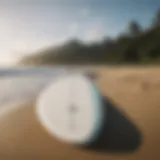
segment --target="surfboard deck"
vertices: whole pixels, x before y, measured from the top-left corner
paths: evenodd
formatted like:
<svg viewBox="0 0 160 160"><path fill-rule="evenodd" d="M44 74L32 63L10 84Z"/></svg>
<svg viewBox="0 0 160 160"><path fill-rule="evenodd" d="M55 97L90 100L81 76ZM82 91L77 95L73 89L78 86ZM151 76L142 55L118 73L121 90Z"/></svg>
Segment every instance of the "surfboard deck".
<svg viewBox="0 0 160 160"><path fill-rule="evenodd" d="M103 115L101 97L100 93L96 87L88 78L81 74L75 74L73 75L66 76L49 85L40 95L37 101L37 114L42 124L50 133L52 135L63 141L68 142L73 144L82 145L92 143L97 137L102 125L103 121Z"/></svg>

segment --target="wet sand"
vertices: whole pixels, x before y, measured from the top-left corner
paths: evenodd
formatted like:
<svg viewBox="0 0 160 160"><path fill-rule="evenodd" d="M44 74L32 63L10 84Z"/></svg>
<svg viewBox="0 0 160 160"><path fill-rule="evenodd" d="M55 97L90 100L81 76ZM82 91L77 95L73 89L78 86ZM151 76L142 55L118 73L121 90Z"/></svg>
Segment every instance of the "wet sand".
<svg viewBox="0 0 160 160"><path fill-rule="evenodd" d="M122 115L124 117L134 124L139 130L141 137L141 142L134 151L120 153L112 152L101 153L92 151L93 150L78 149L72 146L60 142L48 133L41 125L36 117L35 108L35 100L15 105L16 106L5 106L12 109L0 115L0 158L7 159L45 159L43 160L50 159L66 160L75 159L80 160L84 159L93 160L141 160L160 159L160 151L159 153L160 145L160 119L159 115L160 111L160 68L103 68L105 67L96 69L101 77L96 81L103 95L113 103L114 105L112 109L119 111ZM125 139L128 135L122 135L125 144L129 139ZM113 142L109 138L108 143ZM111 115L109 119L113 119ZM110 125L110 133L112 129ZM114 132L118 132L118 130L114 130ZM115 120L113 125L116 125ZM118 126L121 128L125 126ZM132 135L130 139L133 139Z"/></svg>

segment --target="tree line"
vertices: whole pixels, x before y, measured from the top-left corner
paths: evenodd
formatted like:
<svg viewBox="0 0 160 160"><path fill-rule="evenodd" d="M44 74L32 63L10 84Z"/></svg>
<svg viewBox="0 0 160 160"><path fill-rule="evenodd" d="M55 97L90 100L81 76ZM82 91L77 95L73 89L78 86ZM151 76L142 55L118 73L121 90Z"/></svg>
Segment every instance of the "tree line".
<svg viewBox="0 0 160 160"><path fill-rule="evenodd" d="M147 29L143 29L139 23L135 21L131 21L125 33L122 34L116 38L108 37L107 36L100 42L90 44L86 44L81 41L77 39L73 39L60 46L49 48L38 52L30 56L24 57L18 64L30 65L29 64L35 65L48 64L151 64L160 63L160 11L159 9L150 25Z"/></svg>

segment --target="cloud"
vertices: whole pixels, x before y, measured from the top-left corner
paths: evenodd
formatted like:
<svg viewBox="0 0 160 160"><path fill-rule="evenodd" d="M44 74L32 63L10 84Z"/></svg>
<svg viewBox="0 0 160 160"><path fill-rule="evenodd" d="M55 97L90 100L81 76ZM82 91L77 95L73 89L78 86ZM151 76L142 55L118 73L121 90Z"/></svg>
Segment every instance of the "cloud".
<svg viewBox="0 0 160 160"><path fill-rule="evenodd" d="M69 37L70 36L76 36L77 33L79 29L79 25L78 22L74 22L70 24L68 28Z"/></svg>
<svg viewBox="0 0 160 160"><path fill-rule="evenodd" d="M92 41L90 42L95 41L99 41L103 38L104 34L103 30L100 28L91 28L90 30L86 31L86 33L84 37L84 40L87 41Z"/></svg>
<svg viewBox="0 0 160 160"><path fill-rule="evenodd" d="M79 13L80 17L85 18L89 17L91 15L91 11L90 10L86 8L82 8Z"/></svg>

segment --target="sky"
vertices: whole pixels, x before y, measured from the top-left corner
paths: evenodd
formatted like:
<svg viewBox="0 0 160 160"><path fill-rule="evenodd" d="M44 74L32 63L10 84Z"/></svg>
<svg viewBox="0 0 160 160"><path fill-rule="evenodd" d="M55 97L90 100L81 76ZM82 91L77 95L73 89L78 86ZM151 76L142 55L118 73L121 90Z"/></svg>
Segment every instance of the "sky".
<svg viewBox="0 0 160 160"><path fill-rule="evenodd" d="M154 17L156 12L160 7L160 0L0 0L0 40L1 44L0 49L0 65L9 65L17 61L23 55L32 53L44 47L56 45L60 43L64 42L68 39L77 38L87 42L95 41L103 39L104 36L109 36L114 37L126 30L128 24L131 20L135 20L139 22L141 26L145 28L150 25Z"/></svg>

